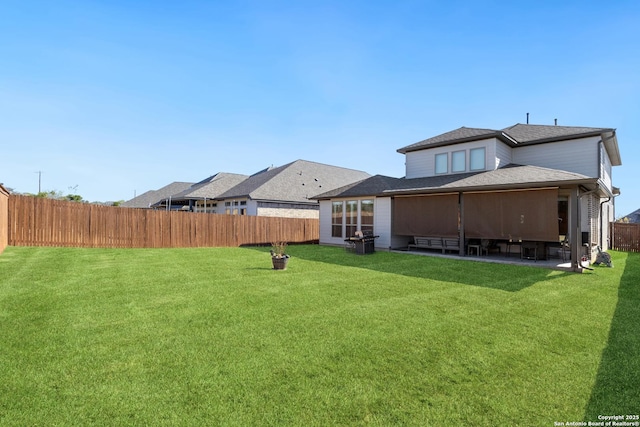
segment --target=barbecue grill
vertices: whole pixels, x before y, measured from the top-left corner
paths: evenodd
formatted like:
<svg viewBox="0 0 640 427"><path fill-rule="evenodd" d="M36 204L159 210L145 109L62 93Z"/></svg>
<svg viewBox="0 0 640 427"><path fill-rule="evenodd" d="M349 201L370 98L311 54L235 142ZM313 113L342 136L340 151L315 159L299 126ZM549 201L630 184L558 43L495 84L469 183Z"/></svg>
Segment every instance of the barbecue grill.
<svg viewBox="0 0 640 427"><path fill-rule="evenodd" d="M366 254L370 254L375 252L375 239L380 236L374 236L371 231L356 231L355 236L345 239L345 248L348 250L360 255Z"/></svg>

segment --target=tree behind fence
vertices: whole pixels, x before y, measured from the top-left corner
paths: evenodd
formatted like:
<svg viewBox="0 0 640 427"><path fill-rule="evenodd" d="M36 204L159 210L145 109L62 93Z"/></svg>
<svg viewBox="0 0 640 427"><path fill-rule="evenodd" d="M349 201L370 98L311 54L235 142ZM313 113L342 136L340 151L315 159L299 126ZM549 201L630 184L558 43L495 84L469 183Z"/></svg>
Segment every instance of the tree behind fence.
<svg viewBox="0 0 640 427"><path fill-rule="evenodd" d="M9 244L15 246L49 246L127 248L206 247L230 247L246 245L260 245L280 241L292 243L317 242L319 238L319 220L313 219L244 216L123 208L23 196L12 195L9 199L8 227Z"/></svg>

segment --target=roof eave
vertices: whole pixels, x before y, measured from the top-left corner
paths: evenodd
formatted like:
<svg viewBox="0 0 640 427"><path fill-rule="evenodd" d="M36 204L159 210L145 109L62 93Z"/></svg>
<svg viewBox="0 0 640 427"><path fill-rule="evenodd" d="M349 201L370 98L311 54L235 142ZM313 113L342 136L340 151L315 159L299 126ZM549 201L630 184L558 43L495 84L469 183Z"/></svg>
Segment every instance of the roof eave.
<svg viewBox="0 0 640 427"><path fill-rule="evenodd" d="M372 193L352 194L340 194L325 196L324 195L320 197L316 196L310 198L318 201L325 200L335 200L340 199L357 198L370 197L374 198L379 197L389 197L389 194L377 192L370 192Z"/></svg>
<svg viewBox="0 0 640 427"><path fill-rule="evenodd" d="M579 139L586 138L594 136L600 136L607 132L613 131L611 129L599 129L591 132L587 132L578 134L570 135L556 136L523 142L518 143L520 146L541 144L554 142L558 142Z"/></svg>
<svg viewBox="0 0 640 427"><path fill-rule="evenodd" d="M480 135L469 137L461 138L439 142L435 143L412 147L413 144L409 146L401 148L395 151L399 152L397 153L405 154L409 152L418 151L439 147L458 144L462 143L486 140L493 138L497 138L510 143L513 144L513 139L505 135L502 131L498 131L493 133L488 133L484 135Z"/></svg>
<svg viewBox="0 0 640 427"><path fill-rule="evenodd" d="M610 159L612 166L618 166L622 165L621 157L620 153L616 134L615 129L611 129L606 131L602 133L602 139L606 149L609 154Z"/></svg>
<svg viewBox="0 0 640 427"><path fill-rule="evenodd" d="M403 190L391 190L385 191L385 196L405 195L416 194L431 194L455 192L488 191L526 189L548 187L569 187L579 185L593 185L597 184L597 179L590 178L588 179L581 179L557 181L523 183L505 184L498 184L471 186L457 187L425 188L419 188Z"/></svg>
<svg viewBox="0 0 640 427"><path fill-rule="evenodd" d="M267 199L251 199L252 201L259 202L281 203L296 204L303 204L316 205L317 203L316 201L312 200L314 198L310 198L306 200L289 200Z"/></svg>

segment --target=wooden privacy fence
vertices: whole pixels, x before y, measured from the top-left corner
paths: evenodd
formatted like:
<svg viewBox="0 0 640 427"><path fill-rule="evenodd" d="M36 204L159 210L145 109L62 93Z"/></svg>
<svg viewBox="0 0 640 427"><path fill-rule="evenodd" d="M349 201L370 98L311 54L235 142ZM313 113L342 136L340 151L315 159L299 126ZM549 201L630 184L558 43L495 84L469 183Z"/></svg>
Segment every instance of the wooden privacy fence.
<svg viewBox="0 0 640 427"><path fill-rule="evenodd" d="M615 250L631 252L640 252L640 224L634 223L623 223L615 222L611 224L612 248Z"/></svg>
<svg viewBox="0 0 640 427"><path fill-rule="evenodd" d="M113 248L226 247L269 244L278 241L293 243L314 242L319 241L319 219L309 219L245 216L124 208L12 195L8 204L8 222L9 246L56 246Z"/></svg>

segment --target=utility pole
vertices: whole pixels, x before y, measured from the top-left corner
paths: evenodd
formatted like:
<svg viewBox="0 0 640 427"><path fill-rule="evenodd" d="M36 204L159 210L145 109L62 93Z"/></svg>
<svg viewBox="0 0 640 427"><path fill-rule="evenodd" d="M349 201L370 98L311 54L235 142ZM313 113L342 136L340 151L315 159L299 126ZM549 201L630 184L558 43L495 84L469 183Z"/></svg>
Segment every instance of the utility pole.
<svg viewBox="0 0 640 427"><path fill-rule="evenodd" d="M38 172L34 172L37 173L39 175L38 182L38 194L42 193L41 192L41 176L42 172L40 171L36 171Z"/></svg>

